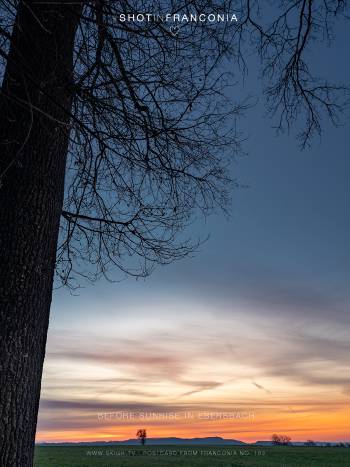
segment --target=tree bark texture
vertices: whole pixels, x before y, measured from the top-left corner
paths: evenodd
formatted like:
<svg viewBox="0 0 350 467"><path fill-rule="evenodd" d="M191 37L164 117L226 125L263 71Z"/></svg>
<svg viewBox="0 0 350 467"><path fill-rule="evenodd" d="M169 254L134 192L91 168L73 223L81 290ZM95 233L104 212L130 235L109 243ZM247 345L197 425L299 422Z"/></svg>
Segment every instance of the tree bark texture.
<svg viewBox="0 0 350 467"><path fill-rule="evenodd" d="M73 47L81 5L64 6L50 1L40 5L30 1L19 3L0 97L0 213L0 454L0 467L27 467L33 465L34 445L42 372L49 318L60 216L64 193L64 182L68 143L72 92Z"/></svg>

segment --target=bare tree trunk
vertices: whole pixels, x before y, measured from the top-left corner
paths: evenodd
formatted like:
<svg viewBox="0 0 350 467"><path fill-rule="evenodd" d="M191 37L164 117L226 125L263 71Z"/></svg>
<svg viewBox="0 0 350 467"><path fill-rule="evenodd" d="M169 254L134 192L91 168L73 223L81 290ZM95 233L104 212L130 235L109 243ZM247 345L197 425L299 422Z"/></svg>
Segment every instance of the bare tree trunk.
<svg viewBox="0 0 350 467"><path fill-rule="evenodd" d="M64 192L64 178L68 143L72 88L73 46L80 6L64 6L48 2L40 5L30 2L19 3L0 99L0 214L0 369L1 373L0 392L0 467L25 467L33 465L34 443L42 373L50 309L58 232Z"/></svg>

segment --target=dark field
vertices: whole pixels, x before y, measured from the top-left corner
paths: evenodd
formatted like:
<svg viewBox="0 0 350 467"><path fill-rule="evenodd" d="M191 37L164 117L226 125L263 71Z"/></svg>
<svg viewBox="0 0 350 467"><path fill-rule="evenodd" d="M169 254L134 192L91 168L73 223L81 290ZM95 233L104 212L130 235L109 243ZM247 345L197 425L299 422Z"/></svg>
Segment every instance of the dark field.
<svg viewBox="0 0 350 467"><path fill-rule="evenodd" d="M147 447L119 446L101 447L81 446L65 447L61 446L53 447L41 447L36 447L35 467L112 467L116 466L125 467L231 467L239 466L284 467L307 467L311 466L330 467L336 467L341 466L350 467L350 448L308 447L246 447L174 446L151 446Z"/></svg>

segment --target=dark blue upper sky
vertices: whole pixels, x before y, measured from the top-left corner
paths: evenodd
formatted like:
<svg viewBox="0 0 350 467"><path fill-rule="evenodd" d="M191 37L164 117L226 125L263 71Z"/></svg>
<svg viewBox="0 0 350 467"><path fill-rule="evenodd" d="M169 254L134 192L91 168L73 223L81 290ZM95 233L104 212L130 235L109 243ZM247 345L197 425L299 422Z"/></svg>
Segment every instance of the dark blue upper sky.
<svg viewBox="0 0 350 467"><path fill-rule="evenodd" d="M146 289L157 293L160 289L193 290L197 288L211 294L226 287L245 294L253 287L270 288L277 284L290 282L293 286L300 284L318 289L325 293L347 295L350 270L349 266L350 252L347 241L350 237L350 222L348 214L349 192L348 179L350 172L348 141L349 127L348 116L344 115L344 125L339 128L331 127L325 118L322 138L314 140L311 148L301 151L293 134L277 135L272 126L275 122L266 117L256 59L252 58L249 72L244 84L233 88L234 98L238 101L246 96L258 95L259 103L247 112L239 122L240 127L247 138L244 148L249 155L236 158L232 165L232 174L243 187L234 190L231 212L232 217L229 221L219 215L209 218L205 224L188 229L188 235L205 237L209 232L210 238L194 257L171 266L159 268L145 281L126 280L112 285L102 281L91 288L81 289L79 298L70 298L65 291L56 293L55 304L58 309L61 301L68 299L77 303L97 294L137 294ZM317 72L340 83L346 82L350 75L350 66L347 60L346 25L342 25L336 43L329 49L321 45L313 49L312 64Z"/></svg>

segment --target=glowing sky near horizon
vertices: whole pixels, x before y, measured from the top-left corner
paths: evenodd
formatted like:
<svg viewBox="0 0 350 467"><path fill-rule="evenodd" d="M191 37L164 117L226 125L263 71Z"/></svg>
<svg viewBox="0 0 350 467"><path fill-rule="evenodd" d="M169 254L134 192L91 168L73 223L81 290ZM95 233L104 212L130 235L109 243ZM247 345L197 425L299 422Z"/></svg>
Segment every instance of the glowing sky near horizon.
<svg viewBox="0 0 350 467"><path fill-rule="evenodd" d="M315 438L332 440L347 437L349 411L348 406L350 384L348 358L350 347L349 333L344 331L344 323L333 324L331 333L327 318L320 319L316 326L307 315L303 320L289 320L293 310L284 310L278 317L275 310L248 299L234 302L216 299L191 302L190 297L180 297L171 303L171 297L163 295L156 304L151 298L148 306L136 297L130 300L102 300L102 311L97 315L87 306L83 324L78 314L74 315L74 305L64 313L72 316L69 329L57 329L51 333L46 362L38 440L45 441L108 439L133 438L137 428L144 424L151 437L166 436L220 436L250 440L269 437L272 432L286 431L295 439ZM124 311L121 319L110 319L118 307Z"/></svg>

